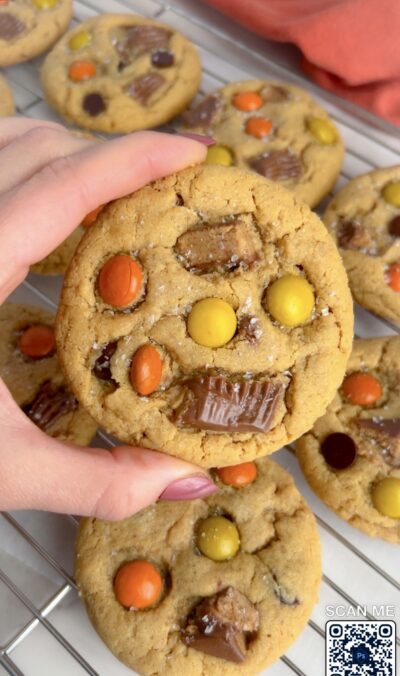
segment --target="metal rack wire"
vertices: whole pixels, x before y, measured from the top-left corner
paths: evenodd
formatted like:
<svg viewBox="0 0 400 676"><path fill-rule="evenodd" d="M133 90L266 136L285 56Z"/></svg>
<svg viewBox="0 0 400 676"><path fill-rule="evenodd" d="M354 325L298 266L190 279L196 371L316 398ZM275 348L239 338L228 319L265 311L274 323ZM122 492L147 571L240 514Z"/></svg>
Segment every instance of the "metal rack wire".
<svg viewBox="0 0 400 676"><path fill-rule="evenodd" d="M21 608L17 622L10 622L6 610L0 607L0 675L25 676L48 673L58 676L83 674L117 676L131 673L109 654L97 638L81 610L72 573L71 549L78 521L74 516L52 516L50 523L42 513L2 513L0 521L0 553L5 550L12 561L19 559L16 552L23 542L26 573L22 583L10 565L4 565L0 556L0 590L13 608ZM189 0L172 0L169 4L160 0L102 0L101 12L123 12L128 10L163 20L181 30L197 44L203 61L202 94L231 80L270 77L305 86L329 111L336 121L346 141L347 150L344 168L338 182L340 188L351 177L375 167L398 163L400 147L400 131L322 90L298 74L290 54L251 35L207 7ZM295 476L297 484L316 514L323 546L323 576L320 602L301 637L281 659L267 671L269 676L321 676L324 645L325 608L328 603L356 608L373 600L382 603L396 603L400 611L400 555L394 546L369 539L340 520L311 493L300 474L292 449L284 448L274 457ZM55 114L43 103L38 77L39 60L7 69L6 74L13 87L19 113L34 117L55 119ZM30 302L55 310L61 281L30 275L11 297L17 302ZM356 308L356 331L362 337L400 332L399 328L385 320L376 318L360 308ZM99 8L96 0L74 1L74 20L79 21L97 13ZM49 585L39 600L31 593L40 567ZM114 442L101 431L95 440L97 445L110 447Z"/></svg>

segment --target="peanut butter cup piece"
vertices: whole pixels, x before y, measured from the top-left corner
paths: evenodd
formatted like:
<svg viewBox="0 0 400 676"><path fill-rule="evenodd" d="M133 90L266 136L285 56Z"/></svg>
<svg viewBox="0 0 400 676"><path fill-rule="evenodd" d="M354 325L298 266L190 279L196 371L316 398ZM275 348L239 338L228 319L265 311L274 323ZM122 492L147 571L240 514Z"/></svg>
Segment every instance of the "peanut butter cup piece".
<svg viewBox="0 0 400 676"><path fill-rule="evenodd" d="M249 160L249 165L254 171L271 180L276 181L286 181L299 179L303 173L303 167L300 158L296 155L288 150L274 150L255 157Z"/></svg>
<svg viewBox="0 0 400 676"><path fill-rule="evenodd" d="M165 78L158 73L150 72L135 78L125 89L126 93L139 102L139 103L146 104L151 97L165 82Z"/></svg>
<svg viewBox="0 0 400 676"><path fill-rule="evenodd" d="M79 404L73 395L63 387L57 387L50 381L45 381L41 386L36 396L30 403L25 405L22 409L25 413L38 427L44 431L48 430L54 422L62 416L76 409Z"/></svg>

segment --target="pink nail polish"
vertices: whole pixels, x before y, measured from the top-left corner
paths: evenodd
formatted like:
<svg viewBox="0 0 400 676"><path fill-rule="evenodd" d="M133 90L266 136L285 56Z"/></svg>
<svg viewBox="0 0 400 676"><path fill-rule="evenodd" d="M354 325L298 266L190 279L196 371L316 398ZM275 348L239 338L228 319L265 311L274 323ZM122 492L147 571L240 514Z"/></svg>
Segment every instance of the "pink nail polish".
<svg viewBox="0 0 400 676"><path fill-rule="evenodd" d="M202 135L190 133L179 133L176 135L183 137L191 139L201 143L207 146L213 145L217 142L213 138L205 135Z"/></svg>
<svg viewBox="0 0 400 676"><path fill-rule="evenodd" d="M218 487L204 474L194 474L177 480L168 485L159 498L159 500L165 501L188 500L209 496L218 490Z"/></svg>

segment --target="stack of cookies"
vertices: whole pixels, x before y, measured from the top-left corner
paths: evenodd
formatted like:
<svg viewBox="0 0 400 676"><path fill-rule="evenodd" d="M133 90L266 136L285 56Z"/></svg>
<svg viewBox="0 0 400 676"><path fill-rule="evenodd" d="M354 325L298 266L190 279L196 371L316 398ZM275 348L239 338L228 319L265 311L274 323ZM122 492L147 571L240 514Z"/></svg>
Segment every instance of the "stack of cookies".
<svg viewBox="0 0 400 676"><path fill-rule="evenodd" d="M319 540L314 517L287 473L266 456L297 440L299 462L313 489L343 518L366 533L395 542L400 541L400 337L355 340L352 355L353 315L351 292L358 304L394 322L400 322L400 168L386 168L352 180L328 205L322 222L312 210L333 189L345 153L340 135L329 116L307 93L292 85L258 80L231 83L189 106L199 87L201 67L194 45L171 27L136 15L99 15L65 33L42 64L42 84L47 101L70 122L90 131L123 133L173 122L175 129L209 135L215 139L202 166L186 169L92 212L63 245L34 268L40 274L67 273L56 320L58 363L51 317L37 309L4 305L0 314L4 347L0 371L20 406L45 432L88 444L97 423L124 442L159 450L207 468L220 490L209 498L179 503L160 502L121 522L82 519L77 543L76 574L80 591L96 630L118 658L141 674L256 674L281 655L302 630L316 601L321 574ZM72 5L66 0L0 3L0 65L8 65L48 49L67 27ZM11 113L11 102L4 94L3 114Z"/></svg>

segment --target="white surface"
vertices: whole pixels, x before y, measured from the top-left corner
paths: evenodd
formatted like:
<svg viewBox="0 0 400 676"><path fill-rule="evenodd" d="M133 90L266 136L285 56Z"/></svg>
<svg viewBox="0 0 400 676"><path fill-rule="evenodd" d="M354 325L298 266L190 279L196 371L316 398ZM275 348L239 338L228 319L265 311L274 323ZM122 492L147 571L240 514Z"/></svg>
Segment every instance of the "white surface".
<svg viewBox="0 0 400 676"><path fill-rule="evenodd" d="M127 676L132 673L116 660L99 639L89 623L72 583L73 548L76 521L69 517L37 513L22 512L12 515L25 530L22 534L8 522L0 518L0 576L4 581L4 574L26 595L29 611L0 580L0 645L8 649L1 659L8 673L31 676L78 676L89 673L105 676ZM338 108L336 100L302 78L297 69L297 50L293 47L273 44L256 37L201 3L188 0L176 0L166 3L149 0L85 0L73 3L75 20L81 20L99 11L122 12L132 10L148 16L155 16L181 30L198 45L203 65L202 93L207 92L230 80L269 77L302 84L312 92L336 119L347 146L345 163L336 188L342 187L349 178L372 168L399 162L400 134L362 112L355 117L351 106L342 102ZM317 517L322 541L324 574L319 602L306 629L282 659L277 661L265 674L269 676L290 676L295 673L310 676L322 676L324 669L324 628L327 620L326 607L381 604L396 605L396 620L400 623L400 560L399 547L368 538L339 519L310 491L300 472L292 451L284 448L274 456L293 476ZM42 100L38 74L39 60L6 69L6 75L12 84L19 112L37 118L60 119ZM55 310L62 279L46 278L31 274L12 296L15 301L33 303ZM387 322L375 318L360 308L356 308L356 333L361 337L392 334L396 330ZM32 631L21 634L23 627L34 619L34 611L44 611L54 631L37 623ZM0 663L0 676L6 673Z"/></svg>

